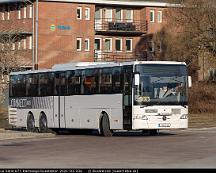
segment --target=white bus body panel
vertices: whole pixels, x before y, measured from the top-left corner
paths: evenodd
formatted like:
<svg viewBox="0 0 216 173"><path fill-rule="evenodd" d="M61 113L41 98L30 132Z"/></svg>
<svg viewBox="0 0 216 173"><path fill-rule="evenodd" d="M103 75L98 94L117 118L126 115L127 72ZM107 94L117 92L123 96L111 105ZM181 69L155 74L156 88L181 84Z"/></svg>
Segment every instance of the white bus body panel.
<svg viewBox="0 0 216 173"><path fill-rule="evenodd" d="M63 96L54 96L54 116L53 114L54 118L54 127L57 128L66 128L65 117L65 97Z"/></svg>
<svg viewBox="0 0 216 173"><path fill-rule="evenodd" d="M110 128L113 129L123 129L123 120L122 99L122 94L110 94L104 95L106 94L102 95L82 95L66 96L65 99L65 110L66 128L75 128L98 129L99 127L99 123L101 114L103 111L107 113L109 117L110 123Z"/></svg>
<svg viewBox="0 0 216 173"><path fill-rule="evenodd" d="M9 104L17 107L19 108L11 108L9 105L9 124L10 124L17 127L26 127L27 125L27 121L28 113L32 113L34 117L36 127L39 127L39 121L40 115L42 112L46 115L47 119L48 127L54 127L53 110L53 96L49 96L51 97L43 97L23 98L18 98L12 99L11 103ZM22 104L20 104L20 100L22 100ZM26 107L30 107L31 108L26 108Z"/></svg>
<svg viewBox="0 0 216 173"><path fill-rule="evenodd" d="M183 129L188 128L188 118L184 119L182 119L183 114L184 115L188 116L188 109L187 107L179 106L169 106L163 105L165 106L148 106L144 107L140 106L133 106L133 108L132 129L176 129L181 128ZM146 113L146 110L157 110L157 113ZM162 118L164 117L165 119Z"/></svg>

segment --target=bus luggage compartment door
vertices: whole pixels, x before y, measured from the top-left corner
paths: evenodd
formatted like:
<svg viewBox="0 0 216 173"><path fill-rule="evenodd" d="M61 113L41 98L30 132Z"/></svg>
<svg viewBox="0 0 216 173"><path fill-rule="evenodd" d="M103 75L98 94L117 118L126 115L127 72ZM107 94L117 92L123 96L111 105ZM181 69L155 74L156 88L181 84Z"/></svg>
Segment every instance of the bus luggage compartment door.
<svg viewBox="0 0 216 173"><path fill-rule="evenodd" d="M63 96L54 96L54 127L57 128L66 128L65 123L65 97Z"/></svg>

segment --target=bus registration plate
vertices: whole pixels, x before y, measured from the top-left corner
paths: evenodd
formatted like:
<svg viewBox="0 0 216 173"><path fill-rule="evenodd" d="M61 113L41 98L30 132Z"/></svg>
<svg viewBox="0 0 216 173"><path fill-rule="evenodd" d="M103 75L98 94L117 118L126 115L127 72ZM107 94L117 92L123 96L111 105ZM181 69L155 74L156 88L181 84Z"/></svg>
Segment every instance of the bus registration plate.
<svg viewBox="0 0 216 173"><path fill-rule="evenodd" d="M158 126L161 127L170 127L172 125L169 123L159 123Z"/></svg>

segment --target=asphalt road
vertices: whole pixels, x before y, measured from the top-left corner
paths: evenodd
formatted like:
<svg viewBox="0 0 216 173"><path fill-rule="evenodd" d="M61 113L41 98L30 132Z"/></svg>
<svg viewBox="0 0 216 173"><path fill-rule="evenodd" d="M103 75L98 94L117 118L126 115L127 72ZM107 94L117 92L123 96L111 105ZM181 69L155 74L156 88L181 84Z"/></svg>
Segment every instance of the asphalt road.
<svg viewBox="0 0 216 173"><path fill-rule="evenodd" d="M150 136L139 133L118 133L111 137L102 137L94 135L60 135L39 139L27 139L5 140L0 140L0 168L216 168L216 128L210 129L196 129L168 131L163 131L157 136Z"/></svg>

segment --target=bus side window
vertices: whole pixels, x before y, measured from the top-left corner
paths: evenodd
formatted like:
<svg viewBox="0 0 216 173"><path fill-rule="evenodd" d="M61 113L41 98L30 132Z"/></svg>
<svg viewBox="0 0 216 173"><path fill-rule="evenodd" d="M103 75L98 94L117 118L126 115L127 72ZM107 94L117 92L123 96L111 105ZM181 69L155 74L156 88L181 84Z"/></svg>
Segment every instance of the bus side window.
<svg viewBox="0 0 216 173"><path fill-rule="evenodd" d="M66 85L65 72L55 72L54 85L54 95L64 96L66 93Z"/></svg>
<svg viewBox="0 0 216 173"><path fill-rule="evenodd" d="M15 74L14 76L10 76L10 81L9 85L10 89L9 94L10 97L16 97L17 96L16 87L16 77L17 77Z"/></svg>
<svg viewBox="0 0 216 173"><path fill-rule="evenodd" d="M98 69L85 69L84 71L83 78L84 94L96 94L98 91Z"/></svg>
<svg viewBox="0 0 216 173"><path fill-rule="evenodd" d="M108 93L112 93L112 68L105 68L101 70L99 81L99 87L100 85L99 93L104 94Z"/></svg>
<svg viewBox="0 0 216 173"><path fill-rule="evenodd" d="M25 97L26 95L26 86L25 75L18 75L16 86L16 89L17 97Z"/></svg>
<svg viewBox="0 0 216 173"><path fill-rule="evenodd" d="M39 96L47 96L47 91L48 87L47 89L48 81L48 73L41 73L43 74L39 74Z"/></svg>
<svg viewBox="0 0 216 173"><path fill-rule="evenodd" d="M54 86L53 82L54 84L53 80L54 82L54 73L48 73L48 79L47 90L46 95L48 96L52 96L53 94L53 90Z"/></svg>
<svg viewBox="0 0 216 173"><path fill-rule="evenodd" d="M112 68L112 93L120 93L121 91L121 67L116 67Z"/></svg>
<svg viewBox="0 0 216 173"><path fill-rule="evenodd" d="M67 91L68 95L72 95L76 94L78 95L82 93L80 93L81 91L81 85L80 87L81 82L80 71L76 70L77 71L68 71L67 74Z"/></svg>

